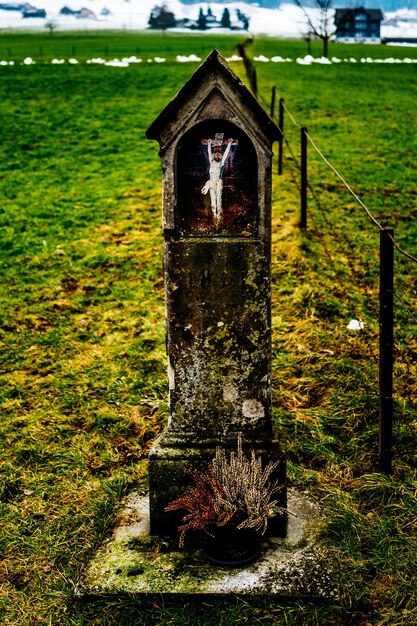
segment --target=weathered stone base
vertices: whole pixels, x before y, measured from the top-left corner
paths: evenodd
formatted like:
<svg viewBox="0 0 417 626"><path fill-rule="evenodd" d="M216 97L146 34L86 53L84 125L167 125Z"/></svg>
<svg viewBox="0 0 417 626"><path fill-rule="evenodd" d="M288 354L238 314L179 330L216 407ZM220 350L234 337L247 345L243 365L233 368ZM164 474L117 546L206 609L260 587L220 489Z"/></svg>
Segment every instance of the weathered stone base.
<svg viewBox="0 0 417 626"><path fill-rule="evenodd" d="M153 446L149 455L150 524L150 534L157 535L177 536L177 529L183 513L168 513L163 510L167 505L182 494L187 485L192 482L190 470L197 470L201 473L215 455L215 446L203 446L194 448L169 445L164 445L164 435ZM276 496L280 506L286 508L287 504L286 491L286 463L277 441L273 440L253 447L257 456L262 457L264 466L269 462L278 462L278 466L274 472L273 479L278 481L283 486ZM280 515L268 524L268 535L285 537L287 515Z"/></svg>
<svg viewBox="0 0 417 626"><path fill-rule="evenodd" d="M101 548L86 570L83 582L78 591L79 596L113 596L119 594L160 594L273 595L288 599L297 598L308 598L333 602L338 599L338 580L331 563L326 560L318 538L318 529L320 518L318 506L305 494L289 488L288 493L288 509L297 516L289 515L287 538L269 538L264 541L262 555L256 563L241 569L225 569L209 565L205 560L202 549L179 550L177 540L149 536L149 508L147 495L132 493L128 499L123 514L128 524L116 528L113 540Z"/></svg>

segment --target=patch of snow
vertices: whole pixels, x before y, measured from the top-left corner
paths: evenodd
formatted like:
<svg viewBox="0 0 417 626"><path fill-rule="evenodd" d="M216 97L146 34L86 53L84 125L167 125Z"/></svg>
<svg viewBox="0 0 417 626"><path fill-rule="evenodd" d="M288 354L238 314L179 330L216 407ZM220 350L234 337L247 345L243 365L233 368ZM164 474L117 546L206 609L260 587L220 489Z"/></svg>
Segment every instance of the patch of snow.
<svg viewBox="0 0 417 626"><path fill-rule="evenodd" d="M110 11L109 15L101 15L102 5L97 5L97 0L72 0L70 8L78 11L83 8L91 11L94 15L82 18L71 15L61 15L60 10L66 4L61 0L36 0L35 6L46 11L46 18L23 18L21 12L0 10L0 29L14 29L37 30L45 29L48 22L53 21L57 30L103 30L107 29L144 30L148 28L148 22L151 11L157 2L153 0L109 0L107 4ZM238 10L248 16L250 32L254 34L264 34L278 37L297 38L304 37L310 30L306 17L302 10L288 0L275 9L262 8L254 4L249 4L240 0L236 1L231 0L228 6L233 21ZM381 26L381 37L417 37L417 10L401 9L385 13L385 21ZM197 20L200 4L184 4L178 0L163 0L169 11L173 12L177 19ZM220 20L226 5L219 2L210 2L211 12ZM318 24L320 20L320 10L313 8L307 8L309 17L313 24ZM230 32L222 28L214 28L200 33L212 34ZM177 32L192 32L185 28L177 28ZM202 7L206 10L208 4L204 3Z"/></svg>
<svg viewBox="0 0 417 626"><path fill-rule="evenodd" d="M86 64L99 64L118 67L127 67L132 63L143 63L142 59L135 57L126 57L119 59L107 60L99 57L86 60ZM304 57L299 57L295 59L296 64L307 66L314 64L330 65L334 64L338 64L343 61L335 57L328 59L324 57L314 57L309 54ZM407 58L401 59L390 57L383 59L374 59L368 57L359 59L361 63L392 64L417 64L417 59ZM177 55L176 61L181 63L188 62L200 62L201 58L191 53L191 55ZM64 59L52 59L50 63L56 65L64 64L67 62L74 65L80 63L76 58L71 58L67 61ZM147 64L158 64L166 62L166 59L162 57L147 58ZM274 62L293 62L293 59L277 56L269 59ZM21 64L28 65L34 65L36 62L30 57L26 57ZM7 61L3 59L0 62L0 66L15 65L15 61ZM356 59L352 58L348 59L344 58L343 63L357 63ZM230 57L227 61L234 61L241 60L240 57ZM255 58L259 62L265 62L265 58Z"/></svg>
<svg viewBox="0 0 417 626"><path fill-rule="evenodd" d="M310 60L309 56L311 55L306 55L306 57L302 58L297 58L295 62L301 65L311 65L312 63L312 56Z"/></svg>
<svg viewBox="0 0 417 626"><path fill-rule="evenodd" d="M122 61L121 61L118 59L112 59L114 60L104 62L104 65L114 67L128 67L129 65L129 63Z"/></svg>
<svg viewBox="0 0 417 626"><path fill-rule="evenodd" d="M193 54L192 54L188 56L186 55L177 55L176 60L179 62L200 62L202 59Z"/></svg>
<svg viewBox="0 0 417 626"><path fill-rule="evenodd" d="M398 9L392 12L386 12L384 16L384 20L381 25L381 35L384 37L402 37L417 38L417 10L403 8L405 9ZM411 44L403 44L407 46Z"/></svg>
<svg viewBox="0 0 417 626"><path fill-rule="evenodd" d="M318 58L313 59L314 62L317 63L325 65L329 65L333 62L329 59L325 57L320 57Z"/></svg>
<svg viewBox="0 0 417 626"><path fill-rule="evenodd" d="M126 57L128 58L123 58L122 60L127 63L142 63L142 59L137 57L133 55L134 56Z"/></svg>

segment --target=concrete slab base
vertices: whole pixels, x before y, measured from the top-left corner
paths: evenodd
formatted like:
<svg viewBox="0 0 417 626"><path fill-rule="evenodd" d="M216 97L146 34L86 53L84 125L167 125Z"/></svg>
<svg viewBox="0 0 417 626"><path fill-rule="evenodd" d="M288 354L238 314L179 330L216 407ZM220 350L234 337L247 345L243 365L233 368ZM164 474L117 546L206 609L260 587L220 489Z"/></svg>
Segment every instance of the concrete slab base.
<svg viewBox="0 0 417 626"><path fill-rule="evenodd" d="M267 537L263 542L261 557L257 562L241 569L227 569L207 564L201 546L179 551L176 539L149 536L149 496L134 491L128 498L120 519L125 521L115 530L114 535L99 551L86 570L83 581L78 590L79 596L114 596L120 594L160 594L273 595L285 598L312 598L333 602L338 600L338 578L332 563L327 559L319 540L320 513L317 504L306 494L291 488L288 492L288 509L296 515L289 515L286 539Z"/></svg>

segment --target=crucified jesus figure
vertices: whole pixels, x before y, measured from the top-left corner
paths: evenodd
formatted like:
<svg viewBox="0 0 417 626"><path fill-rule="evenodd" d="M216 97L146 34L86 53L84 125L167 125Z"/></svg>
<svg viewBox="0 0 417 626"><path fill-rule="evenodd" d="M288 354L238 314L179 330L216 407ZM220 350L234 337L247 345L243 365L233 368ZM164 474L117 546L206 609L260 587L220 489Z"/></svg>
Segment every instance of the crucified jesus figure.
<svg viewBox="0 0 417 626"><path fill-rule="evenodd" d="M210 177L201 190L204 195L210 192L211 208L216 222L220 220L222 208L222 192L223 186L222 175L225 164L230 152L233 143L237 143L232 139L228 139L226 143L226 149L222 155L221 148L223 141L223 135L219 138L216 134L216 140L208 139L207 144L209 163L209 175ZM218 145L220 142L220 150L213 151L213 145Z"/></svg>

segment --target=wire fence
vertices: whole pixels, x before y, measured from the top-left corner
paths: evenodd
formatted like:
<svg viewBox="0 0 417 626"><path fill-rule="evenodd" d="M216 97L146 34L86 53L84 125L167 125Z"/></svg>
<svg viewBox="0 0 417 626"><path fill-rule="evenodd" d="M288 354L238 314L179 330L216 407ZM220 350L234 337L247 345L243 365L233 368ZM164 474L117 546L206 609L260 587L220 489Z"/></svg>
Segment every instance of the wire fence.
<svg viewBox="0 0 417 626"><path fill-rule="evenodd" d="M394 284L394 248L403 260L417 264L417 258L398 244L392 229L384 228L341 173L329 160L306 128L299 123L283 99L279 99L278 121L276 116L277 88L273 86L269 102L258 90L256 67L245 51L250 40L239 47L239 52L243 59L248 81L254 95L282 131L282 138L279 144L278 173L286 169L300 196L300 227L305 230L310 219L317 237L320 233L321 224L325 235L319 237L324 258L340 291L358 323L361 335L373 360L379 369L379 469L388 474L392 472L392 445L394 364L399 362L402 376L401 394L413 405L412 388L414 362L413 355L398 342L394 342L394 301L402 314L414 326L417 322L417 316L406 302L406 298ZM373 273L372 281L379 276L379 310L374 298L370 298L369 318L373 319L374 331L369 331L361 322L361 316L346 282L340 276L340 269L336 263L337 253L335 241L339 247L338 251L360 247ZM334 206L342 192L347 193L353 203L362 213L379 234L379 259L371 249L370 240L372 233L366 230L360 235L347 210L343 210L344 227L338 230L328 217L325 205ZM337 184L331 186L321 177L314 185L309 181L307 162L307 145L311 147L324 168L335 176ZM300 136L295 149L288 138L290 133L285 132L286 119ZM364 278L353 263L349 263L351 281L360 286ZM379 351L375 349L376 337L379 338ZM327 242L328 237L332 237L332 246Z"/></svg>

